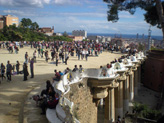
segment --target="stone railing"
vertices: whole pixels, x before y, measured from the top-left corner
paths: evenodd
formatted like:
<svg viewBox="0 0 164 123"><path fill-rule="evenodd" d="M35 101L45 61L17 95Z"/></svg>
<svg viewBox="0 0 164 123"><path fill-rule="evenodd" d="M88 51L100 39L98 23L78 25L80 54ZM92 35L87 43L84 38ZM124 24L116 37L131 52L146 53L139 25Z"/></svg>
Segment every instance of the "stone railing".
<svg viewBox="0 0 164 123"><path fill-rule="evenodd" d="M134 95L136 94L137 95L138 84L140 80L138 77L139 77L140 69L139 69L141 62L142 61L143 61L145 57L143 54L144 53L140 53L135 56L128 57L130 58L128 59L123 59L122 63L118 63L112 64L112 68L108 69L104 67L100 69L84 69L81 73L78 71L74 72L70 72L65 75L64 74L59 82L54 82L53 85L55 89L56 92L60 94L60 99L59 103L56 108L56 110L48 109L46 112L47 119L52 123L69 122L74 122L78 123L79 121L74 117L72 112L74 103L68 100L65 96L70 90L70 85L81 81L85 78L88 78L88 82L91 83L91 88L94 88L93 98L97 100L97 104L99 103L100 99L105 98L105 122L110 122L108 121L114 122L116 117L119 116L123 117L123 116L128 110L129 101L134 99ZM60 121L56 121L55 118L58 120Z"/></svg>

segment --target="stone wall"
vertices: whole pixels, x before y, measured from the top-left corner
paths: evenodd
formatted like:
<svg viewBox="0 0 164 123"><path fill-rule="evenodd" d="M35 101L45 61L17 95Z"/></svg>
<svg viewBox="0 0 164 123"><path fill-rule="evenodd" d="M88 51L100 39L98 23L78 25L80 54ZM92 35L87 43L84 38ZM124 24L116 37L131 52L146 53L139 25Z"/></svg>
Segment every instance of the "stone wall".
<svg viewBox="0 0 164 123"><path fill-rule="evenodd" d="M70 85L71 89L70 90L65 96L67 99L74 103L73 109L73 113L76 118L82 123L96 123L97 121L97 109L96 105L93 101L93 97L91 88L90 88L88 83L87 80L89 79L83 79L81 82Z"/></svg>

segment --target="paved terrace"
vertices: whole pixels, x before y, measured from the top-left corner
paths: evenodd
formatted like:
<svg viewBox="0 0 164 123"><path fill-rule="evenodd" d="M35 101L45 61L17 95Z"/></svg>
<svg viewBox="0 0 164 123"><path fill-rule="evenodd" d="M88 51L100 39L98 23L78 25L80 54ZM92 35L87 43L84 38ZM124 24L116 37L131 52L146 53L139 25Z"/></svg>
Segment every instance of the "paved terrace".
<svg viewBox="0 0 164 123"><path fill-rule="evenodd" d="M56 68L55 64L50 64L51 61L48 63L45 62L45 59L41 58L37 58L37 62L34 66L34 72L35 76L32 80L29 76L27 81L23 81L23 75L18 75L12 76L12 81L8 83L5 79L0 85L0 111L1 109L0 116L0 122L3 123L17 123L18 121L22 123L24 120L24 123L31 123L44 122L42 123L48 122L46 118L46 117L40 115L41 111L40 109L35 106L35 102L30 99L32 95L40 93L43 88L45 88L45 83L47 79L51 80L54 75L54 69L60 70L63 71L67 66L71 69L73 69L75 64L79 66L80 64L85 68L99 68L101 64L102 65L105 65L110 62L116 58L120 57L123 54L115 53L103 52L103 53L98 56L100 57L90 57L89 56L88 61L83 60L77 60L77 57L71 57L68 61L68 65L67 65L60 63ZM20 70L22 70L22 66L24 61L24 56L25 52L29 52L28 53L31 58L34 50L29 47L26 47L19 50L19 54L9 54L7 50L5 49L0 49L0 62L5 64L6 66L7 60L10 60L11 64L16 64L16 61L19 60L21 64Z"/></svg>

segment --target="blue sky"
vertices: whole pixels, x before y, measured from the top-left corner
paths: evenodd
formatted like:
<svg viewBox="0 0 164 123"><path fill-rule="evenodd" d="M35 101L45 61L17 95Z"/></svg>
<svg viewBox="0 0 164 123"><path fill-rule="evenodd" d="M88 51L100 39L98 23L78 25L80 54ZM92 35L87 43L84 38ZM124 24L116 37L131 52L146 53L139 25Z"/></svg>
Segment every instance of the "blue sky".
<svg viewBox="0 0 164 123"><path fill-rule="evenodd" d="M148 33L149 24L147 24L144 20L143 12L144 14L144 12L139 9L137 9L136 13L133 15L131 15L127 12L120 12L119 15L120 20L116 23L108 22L107 19L107 4L102 1L104 0L0 0L0 14L4 15L8 14L18 16L20 19L25 18L30 18L33 22L36 21L39 25L41 27L50 27L54 26L55 32L62 32L66 31L68 32L72 32L72 30L85 30L90 33L98 33L129 34L135 34L139 33L140 35L144 34L147 35ZM152 27L152 35L158 35L162 36L162 31L156 27Z"/></svg>

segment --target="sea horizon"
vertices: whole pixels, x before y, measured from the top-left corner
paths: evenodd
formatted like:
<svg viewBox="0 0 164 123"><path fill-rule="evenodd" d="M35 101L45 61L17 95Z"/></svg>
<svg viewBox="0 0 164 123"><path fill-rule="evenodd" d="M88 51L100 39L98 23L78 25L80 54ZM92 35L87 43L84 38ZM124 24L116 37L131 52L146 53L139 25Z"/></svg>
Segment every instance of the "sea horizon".
<svg viewBox="0 0 164 123"><path fill-rule="evenodd" d="M130 39L137 39L137 34L121 34L115 33L117 34L109 33L87 33L87 36L102 36L109 37L107 36L114 38L114 37L118 37ZM151 35L151 38L154 40L158 40L162 41L163 40L163 36ZM142 35L138 34L138 39L148 39L148 35L144 35L144 37L142 33ZM72 33L68 32L69 35L72 35Z"/></svg>

